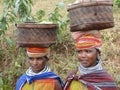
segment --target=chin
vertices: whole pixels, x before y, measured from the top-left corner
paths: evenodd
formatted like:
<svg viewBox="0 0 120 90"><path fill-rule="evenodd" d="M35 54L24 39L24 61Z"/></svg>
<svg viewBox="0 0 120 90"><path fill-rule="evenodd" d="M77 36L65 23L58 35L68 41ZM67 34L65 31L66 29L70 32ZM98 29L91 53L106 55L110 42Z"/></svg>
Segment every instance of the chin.
<svg viewBox="0 0 120 90"><path fill-rule="evenodd" d="M80 63L83 65L81 66L88 67L90 66L86 63Z"/></svg>
<svg viewBox="0 0 120 90"><path fill-rule="evenodd" d="M33 69L34 74L35 73L39 73L40 71L36 69Z"/></svg>
<svg viewBox="0 0 120 90"><path fill-rule="evenodd" d="M85 68L94 67L93 65L83 65Z"/></svg>
<svg viewBox="0 0 120 90"><path fill-rule="evenodd" d="M83 67L88 68L90 66L86 65L83 65Z"/></svg>

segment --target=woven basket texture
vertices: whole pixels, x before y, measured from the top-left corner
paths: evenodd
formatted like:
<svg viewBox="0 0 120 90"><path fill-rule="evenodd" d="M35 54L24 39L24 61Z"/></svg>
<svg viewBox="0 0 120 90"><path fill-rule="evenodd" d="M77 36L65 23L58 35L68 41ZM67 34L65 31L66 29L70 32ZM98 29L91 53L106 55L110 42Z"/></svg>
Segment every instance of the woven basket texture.
<svg viewBox="0 0 120 90"><path fill-rule="evenodd" d="M82 31L86 30L84 31L95 30L100 30L110 28L114 26L114 21L112 9L112 4L113 6L112 2L89 2L91 3L86 3L80 4L82 3L76 4L74 4L68 7L68 9L70 17L70 30L74 32L75 31Z"/></svg>
<svg viewBox="0 0 120 90"><path fill-rule="evenodd" d="M23 23L22 25L18 25L18 28L17 41L19 47L48 47L52 44L56 42L57 38L57 24L51 27L50 25L38 25L40 24L36 25L30 25L32 24L25 26Z"/></svg>

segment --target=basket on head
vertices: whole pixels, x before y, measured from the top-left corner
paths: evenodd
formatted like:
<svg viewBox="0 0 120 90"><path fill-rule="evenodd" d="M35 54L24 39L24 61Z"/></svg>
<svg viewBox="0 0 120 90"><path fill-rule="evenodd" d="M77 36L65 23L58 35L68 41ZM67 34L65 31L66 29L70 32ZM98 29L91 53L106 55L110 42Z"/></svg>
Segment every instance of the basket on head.
<svg viewBox="0 0 120 90"><path fill-rule="evenodd" d="M23 23L21 24L17 24L16 26L18 30L17 39L17 43L19 47L48 47L52 44L56 42L57 38L57 34L58 24L52 23L44 23L40 24L32 23Z"/></svg>
<svg viewBox="0 0 120 90"><path fill-rule="evenodd" d="M114 26L114 21L112 9L113 3L111 0L103 1L104 0L100 1L95 1L91 0L90 2L85 2L73 4L69 5L67 10L69 11L70 19L70 29L72 32L77 31L81 31L96 30L100 30L110 28Z"/></svg>

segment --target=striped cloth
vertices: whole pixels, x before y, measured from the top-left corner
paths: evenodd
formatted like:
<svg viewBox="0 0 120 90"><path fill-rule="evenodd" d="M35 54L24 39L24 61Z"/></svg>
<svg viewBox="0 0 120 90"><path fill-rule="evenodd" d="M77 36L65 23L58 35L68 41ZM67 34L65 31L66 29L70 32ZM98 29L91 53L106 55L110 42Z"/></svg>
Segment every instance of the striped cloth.
<svg viewBox="0 0 120 90"><path fill-rule="evenodd" d="M76 39L76 44L75 42L76 49L79 49L77 50L82 49L95 48L99 50L100 52L101 50L102 42L101 38L97 38L92 34L88 34L86 35L85 35Z"/></svg>
<svg viewBox="0 0 120 90"><path fill-rule="evenodd" d="M118 90L118 88L113 79L105 70L98 70L98 71L87 74L81 75L82 76L77 76L76 74L78 70L77 70L73 72L68 76L64 89L64 90L68 90L68 88L70 85L70 84L72 81L73 80L79 81L88 87L88 90Z"/></svg>
<svg viewBox="0 0 120 90"><path fill-rule="evenodd" d="M31 83L35 80L38 80L48 78L52 78L50 79L54 78L52 79L57 79L60 83L63 88L64 84L60 78L61 77L58 77L55 73L51 72L44 72L44 73L32 76L26 75L28 74L23 74L17 82L16 85L16 90L21 90L23 86L26 82Z"/></svg>
<svg viewBox="0 0 120 90"><path fill-rule="evenodd" d="M49 59L50 53L50 48L36 47L28 47L26 48L27 52L27 55L30 57L40 57L47 56Z"/></svg>

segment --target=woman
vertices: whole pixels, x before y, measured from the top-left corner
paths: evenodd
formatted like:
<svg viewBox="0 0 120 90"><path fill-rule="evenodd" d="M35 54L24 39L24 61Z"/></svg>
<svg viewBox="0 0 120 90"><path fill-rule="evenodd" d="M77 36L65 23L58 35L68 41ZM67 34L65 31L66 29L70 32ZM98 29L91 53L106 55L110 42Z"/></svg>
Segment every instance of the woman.
<svg viewBox="0 0 120 90"><path fill-rule="evenodd" d="M100 55L101 50L102 42L98 36L99 35L95 36L94 34L90 33L90 34L88 33L82 34L79 36L77 32L77 37L75 36L74 39L76 39L76 43L75 44L77 53L77 57L80 63L77 69L68 76L64 89L65 90L118 90L117 86L116 86L115 82L111 76L104 70L101 64ZM72 34L75 35L76 35L76 34Z"/></svg>
<svg viewBox="0 0 120 90"><path fill-rule="evenodd" d="M27 70L25 74L23 74L17 82L16 86L16 90L62 90L63 84L63 82L61 80L55 73L51 72L50 68L46 65L49 59L49 55L50 49L48 48L27 48L28 61L30 65L29 69Z"/></svg>

